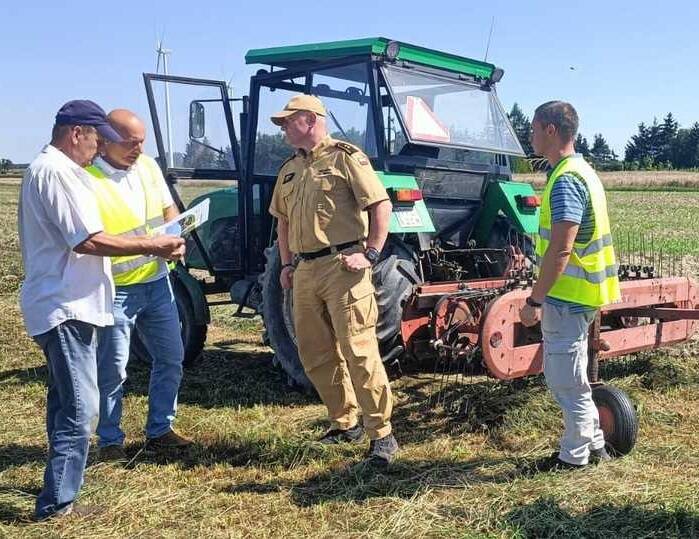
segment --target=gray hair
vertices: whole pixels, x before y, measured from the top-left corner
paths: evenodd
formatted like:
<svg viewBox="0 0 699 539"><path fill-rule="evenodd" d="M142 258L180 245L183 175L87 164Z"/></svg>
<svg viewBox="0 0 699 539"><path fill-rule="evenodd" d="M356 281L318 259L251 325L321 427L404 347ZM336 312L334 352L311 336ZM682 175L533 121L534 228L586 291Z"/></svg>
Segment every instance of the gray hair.
<svg viewBox="0 0 699 539"><path fill-rule="evenodd" d="M93 126L81 125L59 124L54 124L52 129L51 142L55 143L59 141L63 138L75 127L80 127L87 132L93 132L97 129Z"/></svg>

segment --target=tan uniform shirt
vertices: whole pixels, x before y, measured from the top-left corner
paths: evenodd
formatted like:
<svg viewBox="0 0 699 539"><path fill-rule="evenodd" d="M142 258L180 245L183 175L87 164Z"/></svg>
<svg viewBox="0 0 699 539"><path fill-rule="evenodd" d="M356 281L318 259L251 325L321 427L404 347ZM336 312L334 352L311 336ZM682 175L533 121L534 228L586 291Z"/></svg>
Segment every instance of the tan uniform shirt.
<svg viewBox="0 0 699 539"><path fill-rule="evenodd" d="M287 219L289 226L289 250L294 253L310 253L332 246L366 238L368 233L368 215L364 210L370 205L388 199L387 193L365 154L354 145L325 136L309 153L300 150L281 167L272 197L269 210L274 217Z"/></svg>

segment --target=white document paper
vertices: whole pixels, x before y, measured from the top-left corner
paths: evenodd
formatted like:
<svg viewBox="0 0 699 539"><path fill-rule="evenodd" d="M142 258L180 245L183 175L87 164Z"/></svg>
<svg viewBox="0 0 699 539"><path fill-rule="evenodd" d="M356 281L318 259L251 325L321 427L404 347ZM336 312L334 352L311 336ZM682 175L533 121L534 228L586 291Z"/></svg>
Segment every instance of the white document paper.
<svg viewBox="0 0 699 539"><path fill-rule="evenodd" d="M196 228L200 226L208 220L209 212L209 204L210 200L207 198L197 205L182 213L176 218L151 230L151 234L155 236L164 234L184 237Z"/></svg>

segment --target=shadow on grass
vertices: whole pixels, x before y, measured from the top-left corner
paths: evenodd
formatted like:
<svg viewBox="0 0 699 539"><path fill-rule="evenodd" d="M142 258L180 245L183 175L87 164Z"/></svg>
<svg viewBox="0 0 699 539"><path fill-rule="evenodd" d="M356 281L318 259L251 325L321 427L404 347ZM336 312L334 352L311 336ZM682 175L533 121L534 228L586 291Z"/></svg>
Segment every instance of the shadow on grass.
<svg viewBox="0 0 699 539"><path fill-rule="evenodd" d="M689 361L687 357L663 353L655 352L644 352L622 358L605 361L600 366L600 375L602 379L610 381L614 379L634 375L638 376L642 387L649 390L663 392L679 386L694 385L699 384L699 372L694 361Z"/></svg>
<svg viewBox="0 0 699 539"><path fill-rule="evenodd" d="M636 538L645 537L661 538L692 537L699 537L699 514L681 510L671 511L645 508L641 506L628 505L616 507L610 504L604 504L593 508L579 515L573 515L553 499L542 498L530 504L511 511L505 518L517 537L530 538L577 537L583 538L632 537Z"/></svg>
<svg viewBox="0 0 699 539"><path fill-rule="evenodd" d="M328 447L314 441L271 436L271 437L248 439L233 439L229 441L216 441L208 443L204 440L198 440L190 446L181 450L155 451L142 444L130 444L125 448L127 456L131 461L129 467L134 467L146 463L162 465L175 464L183 469L190 469L202 466L214 466L221 463L234 467L256 466L261 467L279 467L288 468L330 456ZM352 454L352 448L343 448L336 451L345 451L349 458Z"/></svg>
<svg viewBox="0 0 699 539"><path fill-rule="evenodd" d="M178 398L179 403L193 404L206 408L229 407L251 407L257 405L275 404L284 406L308 404L318 402L310 396L291 390L286 383L285 375L273 365L271 352L225 350L208 348L203 353L199 361L191 367L185 369ZM128 379L125 385L126 391L147 396L150 373L150 366L133 358L128 364Z"/></svg>
<svg viewBox="0 0 699 539"><path fill-rule="evenodd" d="M47 457L47 451L46 447L38 445L28 445L9 444L0 446L0 472L12 468L35 462L45 462Z"/></svg>
<svg viewBox="0 0 699 539"><path fill-rule="evenodd" d="M465 384L448 384L441 388L439 395L430 397L430 392L434 389L432 380L425 379L403 387L399 390L407 396L406 402L395 409L392 420L401 439L406 442L421 443L439 434L454 436L466 433L483 432L494 434L503 423L508 413L527 406L531 399L546 391L541 379L537 377L508 382L485 379L481 381Z"/></svg>
<svg viewBox="0 0 699 539"><path fill-rule="evenodd" d="M30 523L32 513L23 508L17 506L11 503L3 501L0 501L0 523L10 525L25 525ZM0 495L3 489L0 487Z"/></svg>
<svg viewBox="0 0 699 539"><path fill-rule="evenodd" d="M273 481L266 483L252 483L236 484L224 489L229 493L258 493L263 494L288 489L295 504L301 507L308 507L332 501L346 502L350 501L359 502L378 497L397 497L410 500L417 492L432 488L458 488L477 483L499 483L511 481L515 474L510 467L512 460L491 460L477 459L466 461L436 460L399 460L386 469L359 462L335 468L314 476L300 483L286 480Z"/></svg>
<svg viewBox="0 0 699 539"><path fill-rule="evenodd" d="M43 366L9 370L0 372L0 382L25 384L38 383L46 384L48 379L48 370L46 365Z"/></svg>

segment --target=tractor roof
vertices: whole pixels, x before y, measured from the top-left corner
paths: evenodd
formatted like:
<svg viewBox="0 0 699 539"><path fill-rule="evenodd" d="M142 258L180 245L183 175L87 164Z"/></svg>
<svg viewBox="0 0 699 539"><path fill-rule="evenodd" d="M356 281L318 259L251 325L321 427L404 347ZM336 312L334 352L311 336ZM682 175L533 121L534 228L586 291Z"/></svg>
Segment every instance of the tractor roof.
<svg viewBox="0 0 699 539"><path fill-rule="evenodd" d="M370 57L374 55L382 55L386 53L387 46L392 40L381 37L360 39L258 49L252 49L247 52L245 59L247 64L259 63L284 68L292 68L306 62L322 62L330 60L362 56ZM495 68L493 64L401 42L398 42L400 46L397 59L421 64L439 69L443 69L482 78L490 78Z"/></svg>

